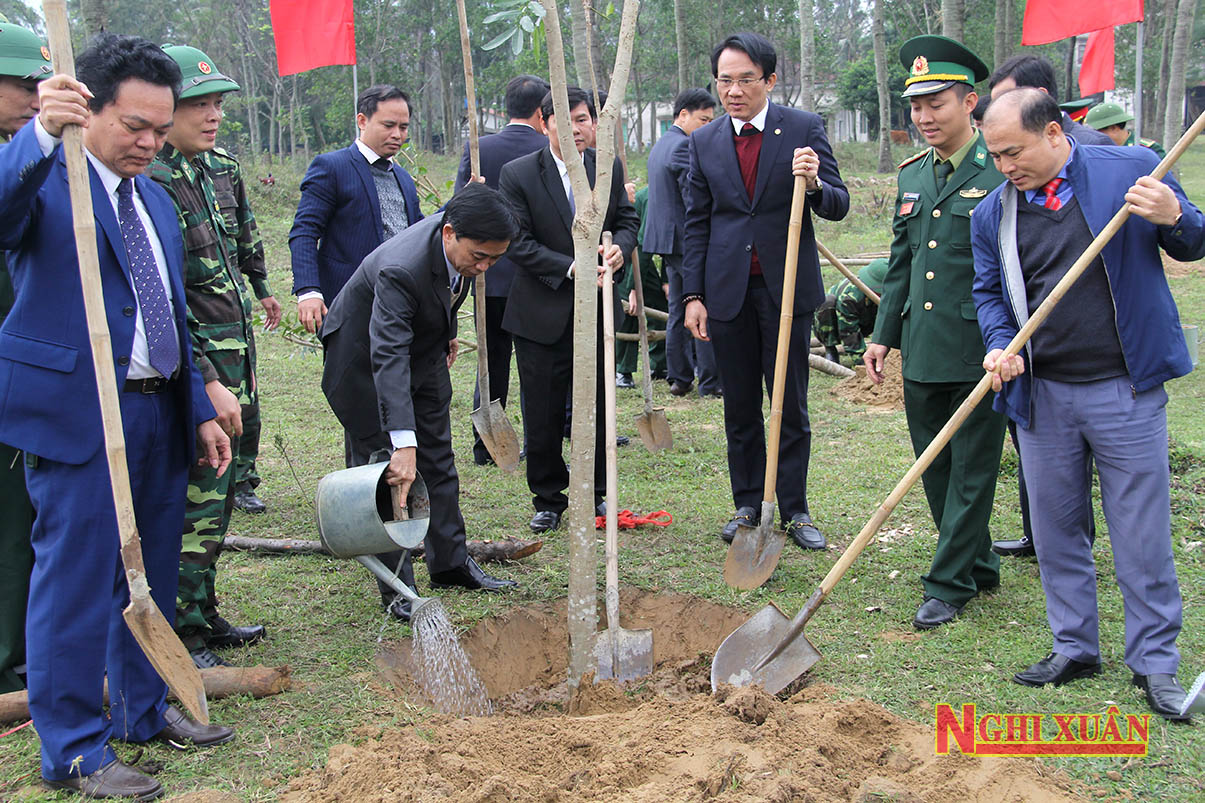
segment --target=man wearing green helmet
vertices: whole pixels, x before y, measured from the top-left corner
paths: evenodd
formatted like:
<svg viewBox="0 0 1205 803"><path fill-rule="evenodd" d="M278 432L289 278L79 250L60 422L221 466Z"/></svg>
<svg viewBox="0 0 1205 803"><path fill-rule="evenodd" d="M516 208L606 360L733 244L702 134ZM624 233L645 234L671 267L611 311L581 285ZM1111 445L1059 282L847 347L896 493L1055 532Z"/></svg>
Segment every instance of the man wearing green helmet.
<svg viewBox="0 0 1205 803"><path fill-rule="evenodd" d="M194 356L219 420L232 442L232 457L239 454L248 409L257 405L252 310L244 275L263 306L269 328L279 322L280 308L268 285L262 245L237 161L216 146L224 94L240 89L238 84L220 72L204 52L185 46L165 46L164 51L178 63L183 76L182 90L166 142L147 174L166 189L176 206L186 250L185 285ZM176 630L199 668L227 664L211 649L248 644L264 637L263 626L235 627L218 615L215 589L216 563L234 505L236 471L220 476L208 465L192 467L189 478L177 600Z"/></svg>
<svg viewBox="0 0 1205 803"><path fill-rule="evenodd" d="M25 687L21 677L25 660L25 615L33 557L30 536L33 512L25 487L24 464L17 449L0 443L0 553L3 557L0 561L0 693L18 691ZM0 16L0 147L38 113L37 82L51 75L49 52L37 34L5 21ZM14 294L3 252L0 252L0 325L13 305Z"/></svg>
<svg viewBox="0 0 1205 803"><path fill-rule="evenodd" d="M1134 133L1128 129L1126 124L1134 120L1133 115L1127 112L1116 102L1108 102L1099 104L1090 109L1084 119L1084 124L1109 136L1115 145L1128 146L1139 144L1152 150L1162 159L1167 154L1161 144L1151 139L1143 138L1136 143Z"/></svg>

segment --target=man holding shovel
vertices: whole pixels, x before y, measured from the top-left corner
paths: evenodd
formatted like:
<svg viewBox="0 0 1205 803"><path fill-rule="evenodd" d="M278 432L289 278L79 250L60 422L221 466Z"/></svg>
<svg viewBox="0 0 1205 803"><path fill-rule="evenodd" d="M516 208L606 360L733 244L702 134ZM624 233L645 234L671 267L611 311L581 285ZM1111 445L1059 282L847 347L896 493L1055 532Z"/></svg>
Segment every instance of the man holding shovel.
<svg viewBox="0 0 1205 803"><path fill-rule="evenodd" d="M1095 572L1090 535L1091 487L1083 467L1088 456L1095 458L1117 575L1125 606L1125 661L1153 711L1168 720L1186 720L1185 695L1177 680L1182 607L1171 547L1165 381L1187 374L1191 364L1158 249L1175 259L1188 262L1205 257L1205 216L1189 202L1173 177L1158 181L1148 175L1159 161L1150 149L1075 144L1062 129L1060 111L1050 95L1025 87L995 97L984 119L985 146L1008 181L988 196L972 223L975 266L974 298L988 351L982 367L999 373L995 407L1017 423L1033 526L1053 645L1048 656L1013 677L1027 686L1057 685L1101 673ZM1133 212L1029 341L1023 355L998 360L1004 348L1125 202Z"/></svg>
<svg viewBox="0 0 1205 803"><path fill-rule="evenodd" d="M970 221L983 200L1004 178L991 163L981 137L970 121L978 99L972 85L988 77L987 67L962 44L942 36L918 36L903 44L899 58L910 73L904 94L910 103L912 120L931 147L900 165L891 251L872 342L863 358L872 381L881 382L884 359L891 348L901 349L905 410L914 452L920 456L983 375L981 366L984 349L970 296L973 272L970 244ZM924 597L912 621L916 629L929 630L951 622L974 596L999 585L999 558L991 552L989 525L1005 427L1004 417L980 404L922 476L926 497L939 535L930 571L922 577Z"/></svg>
<svg viewBox="0 0 1205 803"><path fill-rule="evenodd" d="M25 451L26 480L36 512L32 535L35 554L27 622L29 706L41 740L42 776L48 787L78 790L88 797L151 797L162 791L159 781L118 761L107 740L209 745L232 739L230 728L200 725L166 703L167 687L148 660L121 614L132 594L121 568L118 533L91 342L70 225L72 213L60 136L67 125L83 126L105 308L115 366L134 514L153 601L169 622L173 617L188 466L196 454L220 474L230 463L229 439L218 424L190 352L182 277L183 246L174 208L165 192L142 175L169 132L181 78L179 68L159 47L142 38L101 35L78 59L77 79L55 75L39 85L40 112L0 154L0 249L9 249L17 302L0 332L0 440ZM107 718L101 708L106 674L111 704Z"/></svg>

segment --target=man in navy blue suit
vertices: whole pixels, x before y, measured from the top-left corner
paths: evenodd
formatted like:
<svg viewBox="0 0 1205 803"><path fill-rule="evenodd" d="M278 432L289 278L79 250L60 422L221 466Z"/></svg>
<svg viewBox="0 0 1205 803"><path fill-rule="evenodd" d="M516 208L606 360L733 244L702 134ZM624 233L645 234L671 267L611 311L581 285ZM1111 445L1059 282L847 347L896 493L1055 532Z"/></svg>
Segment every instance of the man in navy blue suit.
<svg viewBox="0 0 1205 803"><path fill-rule="evenodd" d="M508 162L538 150L548 144L548 138L541 131L543 126L540 105L550 85L538 76L520 75L511 79L506 88L506 106L509 123L502 130L479 140L480 170L487 186L497 189L502 168ZM508 397L512 348L511 335L501 325L510 288L515 272L515 264L504 255L485 274L486 295L485 304L490 396L505 407ZM466 140L456 179L457 193L470 181L471 165L468 144ZM493 462L475 427L473 454L476 465L486 465ZM479 391L474 383L474 406L480 406Z"/></svg>
<svg viewBox="0 0 1205 803"><path fill-rule="evenodd" d="M358 267L364 257L389 238L422 219L415 185L409 173L391 160L409 138L410 100L403 91L391 85L375 85L363 91L357 99L358 138L349 147L315 157L300 185L301 196L289 238L299 321L311 332L317 332L334 297Z"/></svg>
<svg viewBox="0 0 1205 803"><path fill-rule="evenodd" d="M819 116L768 102L776 81L776 53L770 41L755 33L738 33L720 42L711 55L712 72L726 113L689 137L690 171L687 197L682 289L686 324L696 338L712 341L723 392L730 478L736 513L720 535L730 542L740 524L758 525L766 456L762 410L762 384L772 386L783 283L788 220L795 175L805 177L808 192L800 244L781 432L777 495L787 534L803 549L822 549L826 543L812 521L806 499L806 480L811 439L807 411L808 362L812 313L824 299L810 211L829 220L841 220L848 211L849 200Z"/></svg>
<svg viewBox="0 0 1205 803"><path fill-rule="evenodd" d="M0 333L0 440L24 451L28 491L36 512L31 538L35 554L27 620L29 706L41 743L43 781L48 787L79 790L85 797L154 797L163 790L157 780L118 761L107 740L165 740L177 746L218 744L234 736L229 728L200 725L166 703L166 688L126 626L121 613L129 596L122 565L89 336L70 225L72 214L60 137L65 125L84 126L104 301L116 371L135 518L152 596L169 623L174 617L181 529L188 467L198 441L202 458L221 473L230 463L229 439L219 426L191 354L182 277L183 245L173 205L164 191L141 174L166 140L180 86L180 69L158 46L141 38L103 35L78 57L78 81L60 74L39 85L40 112L0 154L0 249L10 250L16 302ZM110 717L101 710L106 674L109 688Z"/></svg>
<svg viewBox="0 0 1205 803"><path fill-rule="evenodd" d="M642 248L645 254L661 254L668 283L669 318L666 329L666 359L671 393L680 397L689 392L698 374L700 396L719 395L720 387L711 344L701 340L694 340L684 326L684 311L682 301L682 264L685 210L684 202L689 166L688 138L694 131L713 120L716 101L705 88L686 89L675 98L673 108L674 122L650 150L647 169L649 185Z"/></svg>

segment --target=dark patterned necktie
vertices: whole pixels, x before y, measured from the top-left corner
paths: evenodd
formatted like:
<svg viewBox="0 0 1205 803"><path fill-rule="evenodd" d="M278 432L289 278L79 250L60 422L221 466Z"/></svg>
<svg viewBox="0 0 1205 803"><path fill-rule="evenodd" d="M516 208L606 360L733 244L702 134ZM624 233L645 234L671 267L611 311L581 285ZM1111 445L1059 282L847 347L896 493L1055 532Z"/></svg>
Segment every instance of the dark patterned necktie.
<svg viewBox="0 0 1205 803"><path fill-rule="evenodd" d="M151 367L166 378L171 376L179 361L179 341L171 309L146 231L136 210L133 199L133 185L131 179L123 179L118 186L118 217L144 325Z"/></svg>
<svg viewBox="0 0 1205 803"><path fill-rule="evenodd" d="M939 190L943 189L949 177L952 173L954 168L952 162L948 161L936 162L935 169L935 174L937 186Z"/></svg>

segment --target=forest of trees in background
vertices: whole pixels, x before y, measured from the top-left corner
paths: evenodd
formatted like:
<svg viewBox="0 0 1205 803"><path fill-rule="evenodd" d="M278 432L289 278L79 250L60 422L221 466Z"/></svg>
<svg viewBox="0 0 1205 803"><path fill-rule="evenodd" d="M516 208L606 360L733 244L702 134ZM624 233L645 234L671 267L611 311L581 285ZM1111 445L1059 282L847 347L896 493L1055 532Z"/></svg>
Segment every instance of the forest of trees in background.
<svg viewBox="0 0 1205 803"><path fill-rule="evenodd" d="M728 33L750 29L767 35L779 48L779 85L790 104L826 113L841 107L865 112L875 133L884 110L896 128L906 126L907 106L898 96L906 73L896 58L899 44L918 33L946 33L962 40L991 67L1019 50L1024 0L705 0L646 0L641 4L626 116L629 124L653 102L668 102L682 86L710 86L710 49ZM191 3L138 0L69 0L77 46L98 29L137 34L160 43L198 46L243 87L228 98L222 142L235 151L304 157L347 144L352 133L353 99L351 67L328 67L289 77L278 76L267 0L201 0ZM426 150L458 152L464 133L465 101L457 19L453 3L428 0L354 0L359 87L385 81L401 86L413 99L411 141ZM1205 15L1196 12L1204 0L1147 0L1144 45L1144 131L1160 136L1167 109L1168 83L1178 77L1192 87L1205 78ZM492 13L522 7L524 0L467 0L480 114L503 113L503 90L509 77L524 72L547 75L546 55L538 35L486 51L482 47L513 23L482 24ZM600 81L608 80L600 66L613 63L619 8L572 1L561 6L571 80L588 83L587 46L592 45ZM1027 50L1055 63L1062 100L1079 95L1068 66L1072 46L1069 40ZM1117 87L1134 86L1136 25L1117 28ZM43 30L38 14L20 0L0 0L0 9L11 21ZM639 149L652 145L637 125L633 140Z"/></svg>

